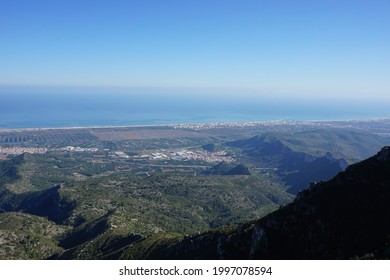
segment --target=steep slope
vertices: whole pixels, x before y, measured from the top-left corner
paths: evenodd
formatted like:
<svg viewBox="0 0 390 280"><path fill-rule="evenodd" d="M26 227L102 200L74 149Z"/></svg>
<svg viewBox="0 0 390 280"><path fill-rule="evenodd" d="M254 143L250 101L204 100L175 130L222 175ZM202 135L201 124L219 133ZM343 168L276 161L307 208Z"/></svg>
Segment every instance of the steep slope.
<svg viewBox="0 0 390 280"><path fill-rule="evenodd" d="M310 189L300 193L294 202L284 207L262 219L238 227L210 232L178 240L160 238L151 242L142 241L130 247L123 253L122 258L130 258L134 256L138 258L161 259L345 259L357 257L384 258L390 258L390 179L390 147L385 147L377 155L357 164L349 166L346 171L341 173L331 180L313 185ZM137 252L147 252L147 254L141 254Z"/></svg>
<svg viewBox="0 0 390 280"><path fill-rule="evenodd" d="M295 151L304 153L319 157L323 156L327 153L331 153L336 159L343 158L350 164L358 162L367 158L376 153L382 147L390 144L389 139L378 135L361 131L342 129L330 129L322 129L302 131L293 133L266 133L252 138L229 142L226 144L242 148L259 148L265 143L270 143L280 141L285 145Z"/></svg>
<svg viewBox="0 0 390 280"><path fill-rule="evenodd" d="M4 188L3 186L7 184L11 183L19 179L20 179L18 168L24 158L23 156L19 156L14 158L10 160L0 161L0 189Z"/></svg>
<svg viewBox="0 0 390 280"><path fill-rule="evenodd" d="M21 155L16 156L10 160L0 161L0 191L7 189L14 193L20 194L35 191L41 191L63 183L67 183L77 181L82 177L87 179L92 175L97 175L102 172L109 171L113 171L116 167L112 164L96 163L92 162L82 154L60 154L30 154L26 153Z"/></svg>
<svg viewBox="0 0 390 280"><path fill-rule="evenodd" d="M303 167L295 172L288 173L283 177L283 181L288 185L291 186L287 191L292 194L296 194L300 191L308 187L312 182L316 182L325 180L333 177L340 172L345 170L348 165L344 159L336 159L329 153L324 156L317 158L311 162L304 164Z"/></svg>
<svg viewBox="0 0 390 280"><path fill-rule="evenodd" d="M294 134L284 136L283 139L290 147L296 150L312 154L316 156L321 156L328 152L332 154L336 158L344 158L350 164L366 159L374 154L384 146L389 145L389 139L374 134L361 131L342 129L318 129L294 133Z"/></svg>
<svg viewBox="0 0 390 280"><path fill-rule="evenodd" d="M190 234L261 217L277 209L280 205L290 202L293 197L286 193L283 186L258 175L235 175L246 171L245 166L238 165L228 169L229 176L203 176L172 174L158 174L145 178L120 172L115 174L78 181L65 178L65 183L48 186L59 178L65 169L64 178L76 169L68 159L62 157L38 156L26 154L4 162L1 171L5 179L0 190L0 213L21 213L30 218L28 223L22 222L26 234L19 230L21 236L15 235L16 241L31 237L31 230L45 223L52 224L65 229L61 235L42 236L43 231L37 231L34 240L42 239L51 242L53 250L41 252L39 247L29 247L28 255L24 254L21 247L10 255L10 258L44 258L56 253L57 258L74 258L85 259L116 258L133 243L153 234L173 232L178 236ZM7 238L11 236L12 231L7 231ZM8 258L5 251L3 258Z"/></svg>
<svg viewBox="0 0 390 280"><path fill-rule="evenodd" d="M34 192L25 192L20 194L16 194L8 190L3 190L0 194L0 212L15 212L13 211L28 213L34 215L45 217L54 222L61 224L67 219L76 206L75 202L69 200L65 197L62 197L61 186L56 186L45 190Z"/></svg>
<svg viewBox="0 0 390 280"><path fill-rule="evenodd" d="M58 244L58 240L68 229L69 227L57 225L45 218L18 212L0 213L0 259L43 259L63 250Z"/></svg>
<svg viewBox="0 0 390 280"><path fill-rule="evenodd" d="M111 176L107 178L79 182L61 189L62 195L70 201L74 201L76 206L65 222L75 227L60 240L60 246L67 250L52 258L71 259L86 259L117 258L133 243L158 233L160 237L172 234L177 237L206 230L228 224L235 224L241 221L263 216L275 210L281 205L291 201L291 196L284 192L280 186L257 176L222 176L160 175L144 179L125 176Z"/></svg>
<svg viewBox="0 0 390 280"><path fill-rule="evenodd" d="M203 172L204 175L223 175L230 170L235 166L234 164L225 162L226 161L222 161L217 164L216 165L209 168L204 171Z"/></svg>
<svg viewBox="0 0 390 280"><path fill-rule="evenodd" d="M14 193L20 194L35 191L41 191L63 182L69 181L69 178L71 178L65 170L59 167L59 163L64 163L64 160L60 160L47 155L33 154L24 153L26 154L19 155L9 160L4 161L0 161L0 191L5 190L9 190ZM68 161L75 165L69 158Z"/></svg>

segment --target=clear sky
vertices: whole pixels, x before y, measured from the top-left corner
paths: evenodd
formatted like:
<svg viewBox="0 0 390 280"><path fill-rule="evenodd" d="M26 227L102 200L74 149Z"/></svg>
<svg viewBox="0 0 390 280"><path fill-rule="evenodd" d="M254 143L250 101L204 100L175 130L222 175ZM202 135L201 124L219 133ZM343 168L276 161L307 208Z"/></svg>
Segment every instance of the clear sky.
<svg viewBox="0 0 390 280"><path fill-rule="evenodd" d="M336 96L385 97L390 95L390 0L234 0L72 0L0 0L0 85L108 86L172 88L213 88L223 90L245 89L261 94L283 93L299 96Z"/></svg>

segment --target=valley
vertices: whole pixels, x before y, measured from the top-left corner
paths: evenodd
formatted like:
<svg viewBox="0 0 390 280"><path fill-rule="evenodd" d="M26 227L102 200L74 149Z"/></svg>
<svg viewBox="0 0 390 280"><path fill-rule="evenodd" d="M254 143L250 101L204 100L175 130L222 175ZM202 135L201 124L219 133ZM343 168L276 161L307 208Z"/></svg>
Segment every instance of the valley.
<svg viewBox="0 0 390 280"><path fill-rule="evenodd" d="M166 258L154 253L148 257L143 251L153 244L160 246L172 246L181 240L211 231L228 233L252 223L284 207L293 201L296 195L301 196L311 186L330 179L348 167L368 158L390 143L387 133L390 129L390 120L369 120L363 121L303 122L288 121L142 127L1 130L0 136L0 259L106 259L129 258ZM174 253L176 257L190 257Z"/></svg>

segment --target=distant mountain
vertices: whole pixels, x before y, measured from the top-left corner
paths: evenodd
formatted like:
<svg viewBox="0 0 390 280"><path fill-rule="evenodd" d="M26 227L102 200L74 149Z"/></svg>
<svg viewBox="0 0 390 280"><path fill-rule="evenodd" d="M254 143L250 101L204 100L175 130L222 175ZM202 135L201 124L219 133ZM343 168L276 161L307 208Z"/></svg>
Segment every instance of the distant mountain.
<svg viewBox="0 0 390 280"><path fill-rule="evenodd" d="M344 158L349 164L358 162L362 160L366 159L374 154L384 146L390 145L389 138L385 138L375 134L362 131L343 129L318 129L298 132L288 135L285 134L280 136L288 146L295 150L315 155L316 156L322 156L329 152L336 158Z"/></svg>
<svg viewBox="0 0 390 280"><path fill-rule="evenodd" d="M390 148L384 148L375 156L346 168L348 162L334 155L334 147L330 149L331 153L307 151L303 150L299 141L293 143L288 137L275 134L267 134L238 141L230 142L231 150L245 165L222 162L207 170L210 174L224 176L199 176L188 174L151 172L149 177L129 173L128 168L124 171L115 171L115 165L98 165L77 155L63 154L30 155L25 154L0 163L0 259L170 259L337 259L360 258L390 258L390 188ZM277 168L279 177L275 178L273 174L250 174L251 167L266 166ZM283 180L297 196L293 203L289 204L293 199L279 179ZM308 190L300 189L314 181ZM338 173L332 180L323 181Z"/></svg>
<svg viewBox="0 0 390 280"><path fill-rule="evenodd" d="M312 182L330 179L338 173L344 170L349 164L343 159L335 159L329 152L322 156L316 156L303 152L297 151L290 147L284 140L272 135L264 135L262 136L256 136L249 139L240 140L227 143L230 146L242 149L244 154L262 166L269 167L273 167L278 169L278 173L284 183L289 186L288 192L295 194L299 191L308 187Z"/></svg>
<svg viewBox="0 0 390 280"><path fill-rule="evenodd" d="M308 163L314 161L316 157L308 153L296 151L291 148L282 140L274 136L265 135L261 136L255 136L249 139L239 140L226 143L229 146L242 149L244 154L266 167L274 167L289 170L301 169Z"/></svg>
<svg viewBox="0 0 390 280"><path fill-rule="evenodd" d="M296 194L300 191L308 187L311 183L325 180L333 177L340 172L345 170L349 164L343 159L335 159L329 152L325 156L316 158L312 161L307 163L299 170L287 174L283 177L283 181L290 186L287 190L289 193Z"/></svg>
<svg viewBox="0 0 390 280"><path fill-rule="evenodd" d="M294 202L274 212L262 219L235 227L227 228L179 239L175 237L153 237L153 241L143 240L128 248L123 254L122 258L175 259L339 259L362 258L390 258L390 147L385 147L377 155L362 162L350 166L331 180L324 182L313 184L311 188L300 193Z"/></svg>
<svg viewBox="0 0 390 280"><path fill-rule="evenodd" d="M237 146L241 148L261 148L257 146L260 139L264 142L272 143L279 140L286 146L297 152L301 152L318 157L324 156L328 152L332 154L335 158L344 158L349 164L358 162L367 158L378 151L382 147L390 144L389 139L374 134L361 131L342 129L319 129L317 130L310 130L291 133L265 133L259 136L256 136L250 139L246 139L239 141L235 141L227 143L229 145Z"/></svg>

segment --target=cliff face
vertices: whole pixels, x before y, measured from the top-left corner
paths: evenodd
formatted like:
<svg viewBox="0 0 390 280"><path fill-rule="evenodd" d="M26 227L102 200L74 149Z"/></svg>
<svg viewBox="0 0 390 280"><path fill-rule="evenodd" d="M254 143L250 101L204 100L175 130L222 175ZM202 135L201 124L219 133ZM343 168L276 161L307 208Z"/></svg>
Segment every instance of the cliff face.
<svg viewBox="0 0 390 280"><path fill-rule="evenodd" d="M300 192L294 202L284 207L260 220L229 229L219 230L185 238L175 242L153 242L153 249L148 251L148 255L140 257L155 259L304 259L345 259L357 257L390 258L390 147L385 147L377 155L357 164L352 165L331 180L314 184L307 190ZM121 257L130 256L133 249L131 246Z"/></svg>

